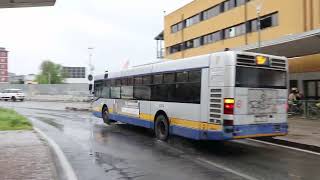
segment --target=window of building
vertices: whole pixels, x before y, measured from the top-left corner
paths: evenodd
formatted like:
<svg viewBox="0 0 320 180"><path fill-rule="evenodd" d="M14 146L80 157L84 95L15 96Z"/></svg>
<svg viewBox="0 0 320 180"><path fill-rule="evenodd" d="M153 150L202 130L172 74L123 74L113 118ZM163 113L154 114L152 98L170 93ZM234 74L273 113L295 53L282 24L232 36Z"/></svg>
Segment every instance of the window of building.
<svg viewBox="0 0 320 180"><path fill-rule="evenodd" d="M236 0L236 6L240 6L246 3L246 1L249 1L247 0Z"/></svg>
<svg viewBox="0 0 320 180"><path fill-rule="evenodd" d="M235 36L239 36L245 34L246 32L246 24L241 24L237 26L236 25L235 29L236 33L235 31Z"/></svg>
<svg viewBox="0 0 320 180"><path fill-rule="evenodd" d="M7 52L0 52L0 56L3 57L7 57Z"/></svg>
<svg viewBox="0 0 320 180"><path fill-rule="evenodd" d="M174 33L178 31L178 25L175 25L171 26L171 32Z"/></svg>
<svg viewBox="0 0 320 180"><path fill-rule="evenodd" d="M173 53L174 53L178 52L182 50L181 45L182 44L179 44L175 45L170 48L170 52Z"/></svg>
<svg viewBox="0 0 320 180"><path fill-rule="evenodd" d="M221 12L221 5L218 5L214 7L207 10L203 12L203 20L206 20L216 16L220 14Z"/></svg>
<svg viewBox="0 0 320 180"><path fill-rule="evenodd" d="M186 19L186 22L185 25L186 23L185 27L188 27L192 25L196 24L200 22L201 18L200 14L198 14L190 18Z"/></svg>
<svg viewBox="0 0 320 180"><path fill-rule="evenodd" d="M183 49L189 49L194 47L194 41L192 40L188 41L186 41L185 44L185 48Z"/></svg>
<svg viewBox="0 0 320 180"><path fill-rule="evenodd" d="M307 80L309 81L304 81L304 89L305 97L308 99L320 99L320 80Z"/></svg>
<svg viewBox="0 0 320 180"><path fill-rule="evenodd" d="M272 17L270 16L268 17L266 17L260 20L261 26L260 24L261 28L262 29L266 29L264 28L272 27Z"/></svg>
<svg viewBox="0 0 320 180"><path fill-rule="evenodd" d="M193 47L196 48L201 46L201 38L197 38L193 40Z"/></svg>
<svg viewBox="0 0 320 180"><path fill-rule="evenodd" d="M205 35L203 38L203 44L207 44L212 43L218 41L222 39L222 31L219 31L208 35Z"/></svg>
<svg viewBox="0 0 320 180"><path fill-rule="evenodd" d="M236 35L236 28L234 27L229 28L225 29L224 33L225 37L225 39L235 37Z"/></svg>
<svg viewBox="0 0 320 180"><path fill-rule="evenodd" d="M236 7L236 0L228 0L224 2L224 11L227 11L235 7Z"/></svg>
<svg viewBox="0 0 320 180"><path fill-rule="evenodd" d="M206 35L197 38L192 40L186 41L185 42L168 47L168 51L170 54L174 53L179 52L186 49L194 48L211 43L213 43L221 40L243 35L244 34L257 31L258 27L257 28L258 23L257 19L253 19L244 23L231 27ZM273 13L275 14L268 15L261 18L261 28L262 30L269 27L277 26L278 24L278 13ZM241 2L248 2L246 1L238 1Z"/></svg>
<svg viewBox="0 0 320 180"><path fill-rule="evenodd" d="M290 85L289 83L290 87L290 91L292 88L298 88L298 80L290 80Z"/></svg>

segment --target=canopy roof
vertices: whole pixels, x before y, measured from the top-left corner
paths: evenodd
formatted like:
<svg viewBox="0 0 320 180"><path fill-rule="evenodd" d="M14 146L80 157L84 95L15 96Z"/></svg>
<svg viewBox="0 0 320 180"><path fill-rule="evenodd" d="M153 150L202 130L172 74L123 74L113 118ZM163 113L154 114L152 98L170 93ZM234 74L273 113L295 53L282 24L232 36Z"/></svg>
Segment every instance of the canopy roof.
<svg viewBox="0 0 320 180"><path fill-rule="evenodd" d="M26 7L30 7L47 6L53 6L55 4L56 0L0 0L0 8L11 8Z"/></svg>
<svg viewBox="0 0 320 180"><path fill-rule="evenodd" d="M285 36L278 39L273 40L264 42L262 42L260 50L258 47L258 44L249 45L238 48L234 48L233 50L240 50L253 52L257 52L266 54L270 54L280 56L285 56L289 58L298 57L320 53L320 29L315 29L317 30L309 31L304 33Z"/></svg>

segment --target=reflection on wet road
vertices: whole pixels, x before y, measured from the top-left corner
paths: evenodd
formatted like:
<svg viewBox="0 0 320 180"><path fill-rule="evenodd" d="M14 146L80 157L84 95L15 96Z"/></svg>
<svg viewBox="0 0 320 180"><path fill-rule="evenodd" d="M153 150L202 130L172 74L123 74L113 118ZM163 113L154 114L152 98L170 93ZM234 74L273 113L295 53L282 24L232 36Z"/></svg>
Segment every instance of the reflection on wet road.
<svg viewBox="0 0 320 180"><path fill-rule="evenodd" d="M12 105L17 111L31 119L36 127L38 127L59 144L69 160L79 178L84 180L95 179L150 179L154 180L171 179L183 180L192 179L308 179L318 179L320 175L319 169L320 165L320 156L286 149L253 142L246 140L226 142L199 142L177 137L172 137L169 142L163 142L155 140L151 131L145 129L124 124L119 124L108 126L102 124L101 120L96 118L92 117L90 113L58 110L51 110L39 109L39 103L34 104L29 101L27 105L22 103ZM0 102L0 106L9 106L8 104ZM42 106L50 109L50 105Z"/></svg>

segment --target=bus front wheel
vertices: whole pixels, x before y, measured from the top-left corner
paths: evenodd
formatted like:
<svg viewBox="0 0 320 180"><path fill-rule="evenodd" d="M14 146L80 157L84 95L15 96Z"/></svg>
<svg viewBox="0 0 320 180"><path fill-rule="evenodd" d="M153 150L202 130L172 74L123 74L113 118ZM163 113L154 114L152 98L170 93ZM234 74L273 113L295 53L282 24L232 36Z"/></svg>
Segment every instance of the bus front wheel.
<svg viewBox="0 0 320 180"><path fill-rule="evenodd" d="M162 115L157 116L155 123L155 134L157 138L158 139L164 141L166 141L169 137L169 124L168 120L165 115L160 114Z"/></svg>

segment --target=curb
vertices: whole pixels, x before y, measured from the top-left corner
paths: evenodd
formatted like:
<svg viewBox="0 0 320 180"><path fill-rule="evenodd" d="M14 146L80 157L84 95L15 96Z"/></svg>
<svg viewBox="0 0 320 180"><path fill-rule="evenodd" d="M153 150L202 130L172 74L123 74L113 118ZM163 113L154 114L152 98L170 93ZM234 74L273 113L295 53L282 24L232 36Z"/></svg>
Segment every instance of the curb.
<svg viewBox="0 0 320 180"><path fill-rule="evenodd" d="M44 139L48 142L49 145L56 155L58 159L60 165L65 175L67 180L77 180L77 177L72 167L61 149L57 144L42 131L39 129L35 127L33 129Z"/></svg>
<svg viewBox="0 0 320 180"><path fill-rule="evenodd" d="M257 140L272 143L285 146L296 148L300 149L314 152L319 153L320 153L320 147L317 146L304 144L290 141L278 139L267 137L262 137L260 138L254 138L252 139Z"/></svg>

